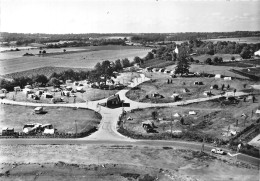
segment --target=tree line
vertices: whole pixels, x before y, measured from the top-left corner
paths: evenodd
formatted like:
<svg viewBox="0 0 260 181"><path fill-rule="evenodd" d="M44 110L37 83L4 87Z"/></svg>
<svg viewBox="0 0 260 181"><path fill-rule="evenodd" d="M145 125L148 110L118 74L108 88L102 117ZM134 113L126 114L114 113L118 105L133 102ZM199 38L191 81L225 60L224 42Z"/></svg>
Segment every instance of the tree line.
<svg viewBox="0 0 260 181"><path fill-rule="evenodd" d="M115 61L116 62L106 60L100 63L96 64L93 70L87 71L75 71L71 69L58 73L54 72L49 78L46 76L42 74L43 75L37 75L29 77L23 77L25 76L15 78L11 81L5 79L1 79L0 82L0 87L8 90L9 91L13 91L13 87L19 86L22 88L26 86L27 85L33 85L34 87L47 86L52 86L57 87L62 84L68 80L76 81L85 80L87 79L91 82L96 82L100 84L102 82L106 83L106 80L110 79L112 77L116 77L117 73L125 68L134 65L126 58L121 60L119 59Z"/></svg>

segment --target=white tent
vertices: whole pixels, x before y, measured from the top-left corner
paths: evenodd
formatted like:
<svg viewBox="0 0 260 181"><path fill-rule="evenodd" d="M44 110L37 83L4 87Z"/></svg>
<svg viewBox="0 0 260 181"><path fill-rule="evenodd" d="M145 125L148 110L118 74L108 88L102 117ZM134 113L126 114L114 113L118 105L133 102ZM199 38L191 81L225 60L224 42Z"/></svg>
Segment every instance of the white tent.
<svg viewBox="0 0 260 181"><path fill-rule="evenodd" d="M194 111L189 111L189 115L195 115L198 114Z"/></svg>
<svg viewBox="0 0 260 181"><path fill-rule="evenodd" d="M175 93L171 96L172 98L179 97L179 94Z"/></svg>
<svg viewBox="0 0 260 181"><path fill-rule="evenodd" d="M180 114L176 113L172 116L176 117L180 117Z"/></svg>
<svg viewBox="0 0 260 181"><path fill-rule="evenodd" d="M216 73L215 78L221 78L221 74L217 74Z"/></svg>
<svg viewBox="0 0 260 181"><path fill-rule="evenodd" d="M256 55L260 56L260 50L257 51L253 53L255 54L253 55L258 56Z"/></svg>
<svg viewBox="0 0 260 181"><path fill-rule="evenodd" d="M177 45L174 51L177 55L179 53Z"/></svg>
<svg viewBox="0 0 260 181"><path fill-rule="evenodd" d="M232 80L232 77L224 77L224 80Z"/></svg>
<svg viewBox="0 0 260 181"><path fill-rule="evenodd" d="M260 109L257 109L256 112L256 114L260 114Z"/></svg>

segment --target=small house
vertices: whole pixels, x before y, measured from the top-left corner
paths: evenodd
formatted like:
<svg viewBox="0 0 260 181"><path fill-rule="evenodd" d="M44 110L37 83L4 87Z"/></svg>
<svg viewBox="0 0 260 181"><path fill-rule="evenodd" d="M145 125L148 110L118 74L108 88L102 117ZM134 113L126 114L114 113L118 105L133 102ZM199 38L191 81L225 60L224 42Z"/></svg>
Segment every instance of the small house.
<svg viewBox="0 0 260 181"><path fill-rule="evenodd" d="M34 110L35 113L37 114L41 114L43 111L43 107L36 107Z"/></svg>
<svg viewBox="0 0 260 181"><path fill-rule="evenodd" d="M110 96L107 100L107 104L106 102L107 107L116 107L121 105L122 103L122 102L118 94L114 94L116 95Z"/></svg>
<svg viewBox="0 0 260 181"><path fill-rule="evenodd" d="M9 92L5 89L1 89L1 92L3 93L7 93Z"/></svg>

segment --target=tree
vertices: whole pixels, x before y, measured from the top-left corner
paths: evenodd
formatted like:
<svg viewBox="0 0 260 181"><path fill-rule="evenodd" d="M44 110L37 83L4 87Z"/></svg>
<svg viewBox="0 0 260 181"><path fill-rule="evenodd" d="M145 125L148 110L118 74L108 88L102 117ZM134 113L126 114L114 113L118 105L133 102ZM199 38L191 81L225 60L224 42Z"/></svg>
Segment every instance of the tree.
<svg viewBox="0 0 260 181"><path fill-rule="evenodd" d="M154 54L152 52L148 52L148 53L144 59L147 60L153 59L154 58Z"/></svg>
<svg viewBox="0 0 260 181"><path fill-rule="evenodd" d="M188 62L187 56L185 52L181 50L180 52L179 50L179 55L177 61L177 65L175 71L176 74L180 74L182 75L186 73L189 73L189 70L190 66Z"/></svg>
<svg viewBox="0 0 260 181"><path fill-rule="evenodd" d="M53 79L52 77L48 83L50 85L54 87L56 87L60 85L60 82L57 78L53 77Z"/></svg>
<svg viewBox="0 0 260 181"><path fill-rule="evenodd" d="M216 64L220 63L219 62L219 58L218 57L214 57L213 59L213 63Z"/></svg>
<svg viewBox="0 0 260 181"><path fill-rule="evenodd" d="M243 59L247 59L251 58L251 53L249 49L250 48L244 47L241 52L240 55Z"/></svg>
<svg viewBox="0 0 260 181"><path fill-rule="evenodd" d="M115 61L115 68L114 66L115 70L115 71L119 71L122 70L122 65L120 61L120 59L119 59Z"/></svg>
<svg viewBox="0 0 260 181"><path fill-rule="evenodd" d="M150 114L152 114L152 117L155 121L158 115L158 112L156 111L154 111Z"/></svg>
<svg viewBox="0 0 260 181"><path fill-rule="evenodd" d="M97 72L101 71L101 63L99 61L95 66L94 68Z"/></svg>
<svg viewBox="0 0 260 181"><path fill-rule="evenodd" d="M212 63L212 62L211 58L207 58L204 63L207 64L211 65Z"/></svg>
<svg viewBox="0 0 260 181"><path fill-rule="evenodd" d="M234 55L233 57L232 55L231 60L234 61L235 59Z"/></svg>
<svg viewBox="0 0 260 181"><path fill-rule="evenodd" d="M41 86L45 86L48 81L48 79L45 75L41 74L43 75L37 75L34 77L33 78L33 82L34 82Z"/></svg>
<svg viewBox="0 0 260 181"><path fill-rule="evenodd" d="M122 67L125 68L130 66L130 61L126 58L124 59L122 59Z"/></svg>
<svg viewBox="0 0 260 181"><path fill-rule="evenodd" d="M137 56L134 58L134 63L136 63L140 64L141 62L141 58Z"/></svg>

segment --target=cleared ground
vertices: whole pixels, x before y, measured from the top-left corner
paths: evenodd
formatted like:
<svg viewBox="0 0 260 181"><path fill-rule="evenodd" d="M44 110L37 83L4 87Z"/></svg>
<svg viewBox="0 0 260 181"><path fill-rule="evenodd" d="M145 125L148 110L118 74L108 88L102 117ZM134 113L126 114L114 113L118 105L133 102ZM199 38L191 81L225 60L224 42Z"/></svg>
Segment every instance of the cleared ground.
<svg viewBox="0 0 260 181"><path fill-rule="evenodd" d="M0 174L2 179L7 180L21 179L30 180L58 180L114 180L155 180L156 178L160 180L182 180L186 181L201 180L252 180L250 181L258 180L258 169L251 166L242 164L235 165L233 160L226 157L218 156L212 156L188 150L184 150L179 148L163 147L164 148L156 147L136 146L128 145L124 146L116 145L109 145L105 146L99 145L92 146L68 145L54 145L42 146L38 145L26 146L4 146L0 148L1 157L0 158L1 166Z"/></svg>
<svg viewBox="0 0 260 181"><path fill-rule="evenodd" d="M11 59L5 59L0 61L0 75L10 74L11 73L28 70L48 66L60 67L81 68L93 68L97 62L102 62L100 61L107 60L114 61L118 59L129 58L127 59L132 60L136 55L142 58L151 50L146 48L138 47L135 48L126 46L102 46L101 48L94 50L86 50L86 52L69 53L57 55L53 55L42 57L37 56L23 57ZM0 53L3 54L5 53Z"/></svg>
<svg viewBox="0 0 260 181"><path fill-rule="evenodd" d="M8 127L9 128L13 128L17 131L22 131L23 126L29 123L52 124L59 132L74 133L76 132L75 127L75 121L76 121L78 133L87 131L96 126L100 123L101 117L99 114L91 110L83 109L79 109L75 110L71 108L63 108L59 107L55 108L49 107L44 107L45 114L34 114L34 107L8 105L0 104L0 128Z"/></svg>

